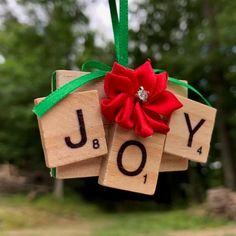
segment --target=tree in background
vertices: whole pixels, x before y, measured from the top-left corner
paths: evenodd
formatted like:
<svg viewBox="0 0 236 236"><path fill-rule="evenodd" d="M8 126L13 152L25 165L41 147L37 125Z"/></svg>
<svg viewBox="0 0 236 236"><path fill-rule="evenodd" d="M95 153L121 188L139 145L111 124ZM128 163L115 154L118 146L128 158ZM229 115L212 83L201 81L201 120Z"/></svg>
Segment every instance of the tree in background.
<svg viewBox="0 0 236 236"><path fill-rule="evenodd" d="M89 59L99 59L111 63L112 60L111 53L107 54L100 48L95 45L95 33L88 28L89 21L85 13L85 2L74 0L64 1L60 0L54 1L50 1L20 0L15 14L9 7L7 1L0 1L1 14L0 37L0 55L3 63L0 66L0 87L1 107L3 112L0 113L0 121L1 125L0 134L0 162L10 162L26 169L45 169L44 161L36 117L32 112L34 98L45 96L50 93L50 76L52 72L58 69L74 69L79 70L79 66L85 61ZM62 188L62 182L56 180L55 191L60 192ZM110 51L112 45L108 46L104 49ZM21 17L15 16L21 11Z"/></svg>
<svg viewBox="0 0 236 236"><path fill-rule="evenodd" d="M0 85L1 89L0 94L1 98L2 110L0 117L1 126L0 135L1 140L0 149L0 160L13 162L26 166L26 162L29 164L37 167L43 164L42 154L39 136L35 137L38 132L37 122L32 112L33 103L33 99L50 93L50 76L53 71L57 69L69 69L76 68L78 58L83 54L87 40L93 34L88 31L88 18L83 14L84 6L75 0L69 1L36 1L19 1L20 5L23 9L29 21L25 23L20 22L10 11L6 11L2 19L3 21L0 30L0 54L6 62L0 65ZM4 2L0 5L7 10L7 6ZM44 13L41 16L38 12Z"/></svg>
<svg viewBox="0 0 236 236"><path fill-rule="evenodd" d="M187 80L206 95L210 101L218 110L215 142L213 142L209 165L196 165L192 164L193 167L189 173L195 197L199 195L199 189L213 186L215 184L219 185L221 182L221 174L224 175L224 181L226 186L232 189L236 189L236 174L235 170L236 164L236 148L234 144L236 129L236 108L235 104L236 100L236 81L235 77L236 73L235 64L236 47L235 43L236 23L236 17L235 13L236 5L236 1L224 0L215 1L209 0L161 0L157 1L153 0L146 0L139 4L137 8L133 13L140 16L141 22L139 29L131 31L131 38L130 57L134 65L141 64L147 57L151 57L153 61L153 65L162 69L166 69L172 77ZM211 171L211 167L217 167L221 161L223 165L223 173L222 172L216 176L217 170ZM194 99L199 99L190 93Z"/></svg>
<svg viewBox="0 0 236 236"><path fill-rule="evenodd" d="M27 23L22 23L9 11L5 12L0 32L0 53L6 61L0 67L0 73L1 77L0 82L1 91L0 91L2 110L0 117L1 126L0 135L0 162L8 161L26 168L40 169L44 165L43 156L38 133L38 126L35 117L32 112L33 103L33 99L50 93L50 76L53 71L57 69L69 69L76 68L76 63L78 59L84 52L87 40L93 48L92 34L88 30L88 18L83 14L84 6L76 0L69 1L34 1L19 1L20 5L24 11L25 17L29 18ZM55 181L55 192L57 196L62 195L63 189L63 185L62 181ZM7 5L4 1L1 6L7 10Z"/></svg>

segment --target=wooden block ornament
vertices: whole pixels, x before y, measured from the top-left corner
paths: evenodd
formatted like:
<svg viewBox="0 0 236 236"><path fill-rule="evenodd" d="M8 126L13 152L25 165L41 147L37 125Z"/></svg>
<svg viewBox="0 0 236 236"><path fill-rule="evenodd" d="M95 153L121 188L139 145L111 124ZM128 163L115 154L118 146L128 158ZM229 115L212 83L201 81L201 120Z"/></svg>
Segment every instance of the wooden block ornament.
<svg viewBox="0 0 236 236"><path fill-rule="evenodd" d="M53 75L53 90L58 88L76 78L78 79L52 94L33 110L38 116L39 127L45 156L46 164L57 178L69 178L91 176L95 176L99 173L99 183L104 186L146 194L154 194L160 171L170 171L183 170L188 167L188 160L206 163L216 114L216 110L186 98L186 89L171 84L167 90L168 73L152 68L150 59L134 70L123 66L128 64L128 40L127 36L128 10L128 1L120 1L120 21L124 23L121 28L125 38L116 42L116 47L122 44L122 49L117 56L119 64L115 62L110 72L110 67L100 62L89 61L84 64L82 68L97 67L98 71L93 72L88 76L84 76L88 72L58 71ZM35 99L35 104L39 104L44 98ZM111 15L115 11L116 5L111 6ZM180 84L177 80L168 78L173 82ZM109 154L107 148L106 137L109 145ZM177 97L170 91L176 91ZM105 138L104 125L107 129ZM80 87L80 85L87 82L87 84ZM78 80L83 76L83 81ZM103 75L104 78L96 79Z"/></svg>
<svg viewBox="0 0 236 236"><path fill-rule="evenodd" d="M161 162L160 168L160 172L181 171L188 169L188 160L178 156L165 153L163 155ZM52 87L56 89L70 82L76 78L80 77L88 73L86 72L77 71L63 70L57 70L54 76L52 81L53 83ZM105 97L104 86L103 82L104 78L99 79L91 82L78 88L77 91L84 91L93 89L98 91L100 101ZM172 92L179 95L187 97L187 88L172 83L168 83L167 89ZM105 130L107 134L112 128L112 123L105 119L103 115L103 122L106 127ZM94 171L92 171L91 176L93 176L100 167L98 161L94 161ZM82 169L80 172L79 164L77 164L78 175L81 177L81 173L85 172ZM74 168L73 163L71 167L73 174L75 168ZM90 162L90 166L92 166L93 159ZM83 164L81 168L86 168ZM68 164L67 169L71 168ZM109 142L108 137L106 142ZM60 174L63 169L61 168ZM181 81L186 83L186 81ZM70 176L67 177L70 178Z"/></svg>
<svg viewBox="0 0 236 236"><path fill-rule="evenodd" d="M90 92L73 93L68 96L57 104L41 118L38 118L39 127L45 156L46 164L49 168L61 166L80 161L85 160L103 155L107 153L107 149L104 129L100 112L100 108L97 91L88 91ZM44 99L40 98L35 100L35 104L37 104Z"/></svg>

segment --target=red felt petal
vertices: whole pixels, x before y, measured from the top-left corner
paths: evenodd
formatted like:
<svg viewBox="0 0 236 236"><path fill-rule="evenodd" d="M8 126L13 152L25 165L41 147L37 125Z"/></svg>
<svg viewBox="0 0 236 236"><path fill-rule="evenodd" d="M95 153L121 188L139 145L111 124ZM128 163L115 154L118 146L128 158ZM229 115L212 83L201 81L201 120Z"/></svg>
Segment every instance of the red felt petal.
<svg viewBox="0 0 236 236"><path fill-rule="evenodd" d="M167 88L168 78L168 74L167 72L163 72L159 74L154 75L156 76L155 84L153 84L153 86L154 88L152 93L150 97L149 96L149 101L152 101L154 99Z"/></svg>
<svg viewBox="0 0 236 236"><path fill-rule="evenodd" d="M122 106L124 101L126 100L128 95L127 95L123 93L118 95L113 99L108 98L104 98L101 102L101 109L102 113L107 120L111 121L115 121L116 116L119 111L120 110Z"/></svg>
<svg viewBox="0 0 236 236"><path fill-rule="evenodd" d="M129 129L133 128L134 124L133 117L133 112L135 103L134 102L134 97L128 97L123 104L121 109L117 115L115 120L118 125L124 128Z"/></svg>
<svg viewBox="0 0 236 236"><path fill-rule="evenodd" d="M149 93L151 96L153 91L156 83L156 76L151 65L151 62L148 60L142 65L136 69L135 70L135 74L139 84L139 88L141 85L145 90L149 92Z"/></svg>
<svg viewBox="0 0 236 236"><path fill-rule="evenodd" d="M110 72L106 74L104 81L104 90L107 96L111 98L113 98L117 96L117 95L121 93L132 94L132 84L131 80L127 77L114 74Z"/></svg>
<svg viewBox="0 0 236 236"><path fill-rule="evenodd" d="M145 103L147 104L143 104L143 109L149 113L150 114L157 113L166 117L168 117L176 110L182 107L183 106L181 102L178 100L174 94L168 91L163 91L151 104Z"/></svg>
<svg viewBox="0 0 236 236"><path fill-rule="evenodd" d="M149 124L150 124L154 131L160 133L165 134L170 130L168 125L167 122L163 121L160 117L161 116L155 115L155 117L151 117L150 115L145 114L146 118L147 119Z"/></svg>
<svg viewBox="0 0 236 236"><path fill-rule="evenodd" d="M148 137L152 135L153 134L153 130L151 126L149 124L143 111L141 105L140 107L140 103L136 103L134 110L134 116L135 126L134 130L136 135L143 137Z"/></svg>

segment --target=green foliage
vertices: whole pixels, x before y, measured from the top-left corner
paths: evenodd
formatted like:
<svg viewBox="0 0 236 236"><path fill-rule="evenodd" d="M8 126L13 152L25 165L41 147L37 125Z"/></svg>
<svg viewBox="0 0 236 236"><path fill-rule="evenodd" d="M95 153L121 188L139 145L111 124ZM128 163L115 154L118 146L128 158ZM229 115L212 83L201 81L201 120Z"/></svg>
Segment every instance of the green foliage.
<svg viewBox="0 0 236 236"><path fill-rule="evenodd" d="M112 61L111 53L105 53L112 51L110 45L104 50L95 46L94 33L88 29L88 18L84 13L85 5L75 0L65 1L42 1L22 0L18 2L23 9L28 22L23 23L13 16L12 11L5 12L0 30L0 55L5 59L5 63L0 64L0 87L1 107L0 122L1 126L0 133L0 162L8 161L26 167L38 167L43 166L42 150L39 137L38 127L35 115L31 111L33 107L33 99L45 96L50 93L50 76L52 72L58 69L79 69L78 65L80 65L88 59L99 59L110 64ZM6 3L2 2L0 6L4 6ZM41 15L37 12L44 12Z"/></svg>
<svg viewBox="0 0 236 236"><path fill-rule="evenodd" d="M20 164L24 166L40 166L43 162L36 118L31 111L33 106L33 99L39 97L46 96L50 91L50 76L53 71L57 69L70 69L76 67L77 58L85 51L86 37L91 34L87 31L88 19L83 13L83 6L74 0L70 1L57 1L53 2L43 1L39 4L32 1L22 1L22 5L31 19L29 24L19 22L10 12L6 13L0 32L0 54L5 58L5 62L0 67L0 85L1 109L0 120L1 124L0 135L0 162L9 161ZM46 14L45 19L41 19L36 13L39 6ZM28 5L32 3L30 9Z"/></svg>

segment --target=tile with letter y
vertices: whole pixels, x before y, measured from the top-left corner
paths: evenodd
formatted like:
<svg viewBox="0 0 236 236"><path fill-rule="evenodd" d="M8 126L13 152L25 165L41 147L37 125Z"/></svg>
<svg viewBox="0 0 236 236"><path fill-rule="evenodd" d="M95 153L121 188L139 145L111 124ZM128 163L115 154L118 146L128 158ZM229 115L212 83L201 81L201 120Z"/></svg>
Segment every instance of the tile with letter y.
<svg viewBox="0 0 236 236"><path fill-rule="evenodd" d="M182 171L188 169L188 159L183 158L180 156L173 154L174 153L170 154L164 152L162 158L160 168L160 172ZM168 85L167 90L169 90L173 93L177 95L180 95L184 97L187 97L188 93L188 91L186 87L180 86L169 82ZM181 81L186 83L188 82L186 81ZM169 140L168 138L167 143ZM167 135L168 137L168 132Z"/></svg>
<svg viewBox="0 0 236 236"><path fill-rule="evenodd" d="M171 155L175 155L194 161L203 163L207 162L208 155L210 147L210 143L214 126L215 119L216 115L216 109L186 98L176 95L177 97L183 105L182 108L174 112L171 118L169 126L170 126L170 131L167 136L164 149L164 152Z"/></svg>
<svg viewBox="0 0 236 236"><path fill-rule="evenodd" d="M42 118L38 118L41 138L47 167L51 168L61 166L91 158L98 157L107 153L107 148L104 129L100 112L100 106L97 91L89 91L87 92L73 93L69 95L57 104L45 114ZM44 99L43 98L35 99L35 104L37 104Z"/></svg>
<svg viewBox="0 0 236 236"><path fill-rule="evenodd" d="M115 125L114 135L109 146L110 146L108 157L103 159L102 165L100 170L99 179L99 184L109 187L146 194L150 195L154 194L156 187L159 172L160 164L164 146L164 143L166 135L156 133L151 137L145 138L137 137L132 130L126 130Z"/></svg>

